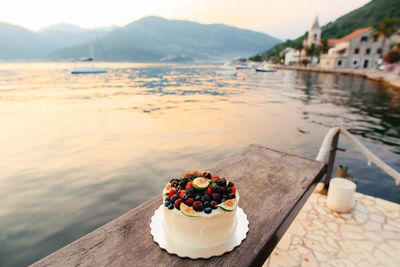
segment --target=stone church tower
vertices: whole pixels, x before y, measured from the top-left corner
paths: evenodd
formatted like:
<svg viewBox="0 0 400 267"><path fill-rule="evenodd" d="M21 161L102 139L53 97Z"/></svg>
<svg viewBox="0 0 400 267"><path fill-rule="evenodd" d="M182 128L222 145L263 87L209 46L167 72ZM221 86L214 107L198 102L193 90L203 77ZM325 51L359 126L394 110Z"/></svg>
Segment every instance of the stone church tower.
<svg viewBox="0 0 400 267"><path fill-rule="evenodd" d="M318 22L318 17L316 17L312 26L308 34L308 37L306 47L310 47L313 43L314 44L317 46L319 46L321 41L321 29Z"/></svg>

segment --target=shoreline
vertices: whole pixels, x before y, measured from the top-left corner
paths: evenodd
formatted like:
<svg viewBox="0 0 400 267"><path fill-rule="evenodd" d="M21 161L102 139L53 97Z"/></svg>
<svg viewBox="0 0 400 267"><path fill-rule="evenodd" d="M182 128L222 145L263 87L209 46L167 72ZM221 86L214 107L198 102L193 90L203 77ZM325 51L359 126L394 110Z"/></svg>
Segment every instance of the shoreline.
<svg viewBox="0 0 400 267"><path fill-rule="evenodd" d="M272 65L276 69L281 69L290 70L303 71L323 73L336 74L363 77L373 81L377 82L386 86L394 87L396 89L400 92L400 76L394 72L388 72L373 70L365 70L343 69L338 70L332 69L325 69L314 67L304 67L294 66Z"/></svg>

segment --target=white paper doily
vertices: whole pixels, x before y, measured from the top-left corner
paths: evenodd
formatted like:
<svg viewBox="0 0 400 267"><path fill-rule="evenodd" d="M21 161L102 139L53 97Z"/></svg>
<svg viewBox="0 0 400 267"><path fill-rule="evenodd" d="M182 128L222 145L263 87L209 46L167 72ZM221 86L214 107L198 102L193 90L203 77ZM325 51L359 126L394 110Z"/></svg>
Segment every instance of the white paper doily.
<svg viewBox="0 0 400 267"><path fill-rule="evenodd" d="M193 259L202 258L206 259L215 256L219 256L227 252L231 251L236 247L240 245L242 241L246 238L246 235L249 229L248 224L247 216L241 208L237 206L237 225L236 229L229 238L222 243L212 247L202 248L191 247L183 246L173 241L166 238L162 224L164 213L163 205L161 205L155 212L151 220L150 226L154 241L159 244L161 248L166 250L170 254L174 254L180 257L188 257Z"/></svg>

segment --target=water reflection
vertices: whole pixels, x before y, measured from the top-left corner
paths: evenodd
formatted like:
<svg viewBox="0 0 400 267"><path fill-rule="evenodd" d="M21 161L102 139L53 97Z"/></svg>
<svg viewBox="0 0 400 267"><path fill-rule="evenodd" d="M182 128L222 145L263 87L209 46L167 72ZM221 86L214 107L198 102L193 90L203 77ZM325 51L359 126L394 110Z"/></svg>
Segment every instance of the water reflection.
<svg viewBox="0 0 400 267"><path fill-rule="evenodd" d="M360 137L363 143L396 169L400 171L400 107L399 94L364 79L342 76L285 71L273 73L258 73L250 71L239 71L237 77L216 76L217 66L174 65L107 63L110 73L93 75L70 75L68 69L73 66L66 64L0 64L0 136L0 170L0 230L0 266L26 265L46 255L158 194L165 183L170 177L191 169L208 169L218 160L241 149L251 143L256 143L287 152L314 158L328 128L341 124ZM365 160L342 138L341 145L349 150L345 153L338 153L337 163L346 163L359 180L358 190L400 203L400 192L391 179L375 167L366 167Z"/></svg>

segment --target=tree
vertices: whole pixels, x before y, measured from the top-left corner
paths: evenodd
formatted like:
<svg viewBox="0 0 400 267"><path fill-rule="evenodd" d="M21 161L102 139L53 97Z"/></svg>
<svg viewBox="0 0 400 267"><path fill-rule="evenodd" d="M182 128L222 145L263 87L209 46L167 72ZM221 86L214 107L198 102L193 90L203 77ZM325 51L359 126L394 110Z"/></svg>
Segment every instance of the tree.
<svg viewBox="0 0 400 267"><path fill-rule="evenodd" d="M397 30L396 22L395 19L391 18L383 18L385 19L381 20L377 26L374 26L373 36L378 37L382 36L382 43L381 47L382 51L382 56L384 52L384 46L386 39L391 37Z"/></svg>
<svg viewBox="0 0 400 267"><path fill-rule="evenodd" d="M299 66L301 63L301 51L302 51L304 47L303 45L303 41L301 39L300 42L296 43L294 48L299 51Z"/></svg>
<svg viewBox="0 0 400 267"><path fill-rule="evenodd" d="M395 63L399 61L400 61L400 49L394 49L396 50L392 50L387 53L384 58L384 61L390 63Z"/></svg>
<svg viewBox="0 0 400 267"><path fill-rule="evenodd" d="M321 53L324 54L328 52L329 48L328 44L328 40L327 39L323 39L321 42L321 44L319 48Z"/></svg>

